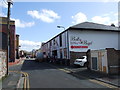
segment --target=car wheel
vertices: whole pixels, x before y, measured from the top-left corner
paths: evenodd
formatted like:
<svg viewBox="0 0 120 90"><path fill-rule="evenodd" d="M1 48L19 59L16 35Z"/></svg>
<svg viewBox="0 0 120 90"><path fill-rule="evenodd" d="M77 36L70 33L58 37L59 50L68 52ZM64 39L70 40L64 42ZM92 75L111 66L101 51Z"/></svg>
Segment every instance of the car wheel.
<svg viewBox="0 0 120 90"><path fill-rule="evenodd" d="M85 62L84 67L87 67L87 63L86 64Z"/></svg>

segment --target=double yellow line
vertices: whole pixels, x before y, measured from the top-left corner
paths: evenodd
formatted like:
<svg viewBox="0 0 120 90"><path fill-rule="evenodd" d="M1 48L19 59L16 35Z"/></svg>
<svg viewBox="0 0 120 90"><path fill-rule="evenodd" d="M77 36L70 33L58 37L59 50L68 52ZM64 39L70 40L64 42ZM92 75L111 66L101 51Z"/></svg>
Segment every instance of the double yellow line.
<svg viewBox="0 0 120 90"><path fill-rule="evenodd" d="M24 75L24 77L23 75L24 79L23 90L29 90L30 86L29 80L29 76L28 73L20 71L8 71L11 72L20 73Z"/></svg>
<svg viewBox="0 0 120 90"><path fill-rule="evenodd" d="M20 72L24 75L24 90L29 90L30 86L29 79L29 77L28 73L24 72Z"/></svg>

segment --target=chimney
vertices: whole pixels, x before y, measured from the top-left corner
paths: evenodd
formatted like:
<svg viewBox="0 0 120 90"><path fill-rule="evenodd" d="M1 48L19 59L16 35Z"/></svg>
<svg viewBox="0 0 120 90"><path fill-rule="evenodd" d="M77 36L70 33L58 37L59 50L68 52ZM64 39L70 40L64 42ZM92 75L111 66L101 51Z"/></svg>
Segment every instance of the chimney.
<svg viewBox="0 0 120 90"><path fill-rule="evenodd" d="M115 26L112 22L111 26L115 27Z"/></svg>

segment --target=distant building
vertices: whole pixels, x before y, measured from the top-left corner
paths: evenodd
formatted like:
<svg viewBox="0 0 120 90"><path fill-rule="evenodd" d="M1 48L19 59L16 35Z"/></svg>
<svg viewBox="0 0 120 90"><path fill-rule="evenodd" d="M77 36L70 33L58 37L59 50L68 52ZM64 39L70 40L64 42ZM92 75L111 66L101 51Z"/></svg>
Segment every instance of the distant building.
<svg viewBox="0 0 120 90"><path fill-rule="evenodd" d="M104 25L90 22L83 22L85 23L81 23L68 28L69 29L67 29L54 37L45 43L41 45L41 50L47 57L52 58L50 57L56 58L61 60L62 59L70 60L70 64L74 64L73 63L75 59L80 57L81 56L86 55L86 53L89 49L94 50L96 50L108 48L113 48L117 50L120 50L120 30L116 27Z"/></svg>

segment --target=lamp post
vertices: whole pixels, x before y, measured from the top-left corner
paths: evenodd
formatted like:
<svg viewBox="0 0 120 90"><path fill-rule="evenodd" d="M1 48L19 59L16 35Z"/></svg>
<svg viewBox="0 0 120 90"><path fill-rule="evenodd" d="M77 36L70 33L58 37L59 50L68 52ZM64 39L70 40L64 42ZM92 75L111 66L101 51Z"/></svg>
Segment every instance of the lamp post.
<svg viewBox="0 0 120 90"><path fill-rule="evenodd" d="M65 27L63 26L57 26L57 28L63 28L65 31Z"/></svg>
<svg viewBox="0 0 120 90"><path fill-rule="evenodd" d="M14 3L13 2L12 0L7 0L8 4L8 8L7 17L7 34L8 36L7 41L8 39L7 46L7 76L8 74L8 64L10 56L9 58L10 55L8 54L10 53L9 50L10 38L10 34L9 36L10 32L10 5Z"/></svg>

